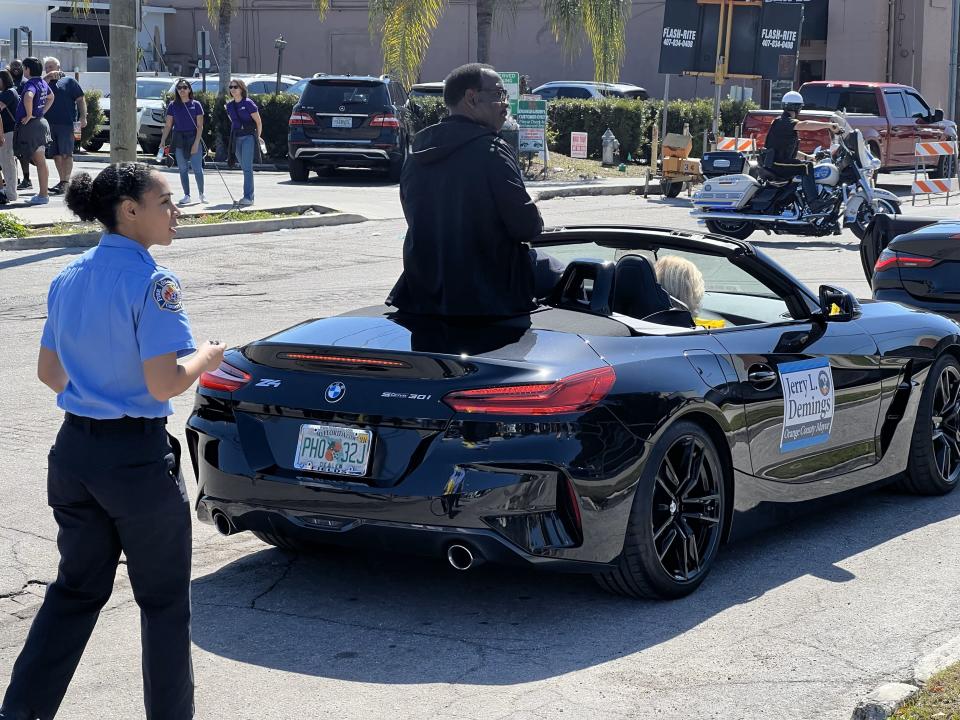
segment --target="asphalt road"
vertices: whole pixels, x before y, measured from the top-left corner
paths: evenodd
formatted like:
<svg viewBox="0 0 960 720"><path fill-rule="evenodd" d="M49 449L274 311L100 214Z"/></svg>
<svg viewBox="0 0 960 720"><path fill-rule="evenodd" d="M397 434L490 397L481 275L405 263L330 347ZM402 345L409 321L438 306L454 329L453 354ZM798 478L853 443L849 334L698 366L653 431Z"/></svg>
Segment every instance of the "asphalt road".
<svg viewBox="0 0 960 720"><path fill-rule="evenodd" d="M915 660L960 632L955 598L960 594L960 492L945 498L916 498L882 490L724 549L709 579L693 597L667 604L608 597L586 577L539 574L488 566L457 574L440 561L334 550L321 557L293 556L265 546L247 533L222 539L210 526L196 524L193 597L198 718L285 719L296 717L429 719L558 718L848 718L857 698L880 682L907 677ZM236 345L302 320L381 301L399 272L403 220L389 219L353 226L186 240L154 254L179 273L197 339L216 337ZM45 586L55 576L55 527L45 501L45 457L61 419L52 396L34 377L47 283L79 250L0 252L0 524L0 684L4 684ZM142 717L138 612L122 571L58 718ZM829 281L866 294L854 237L818 239L758 237L766 250L811 285ZM684 201L624 197L547 200L540 207L550 225L616 222L694 228ZM193 397L178 397L171 431L181 436Z"/></svg>

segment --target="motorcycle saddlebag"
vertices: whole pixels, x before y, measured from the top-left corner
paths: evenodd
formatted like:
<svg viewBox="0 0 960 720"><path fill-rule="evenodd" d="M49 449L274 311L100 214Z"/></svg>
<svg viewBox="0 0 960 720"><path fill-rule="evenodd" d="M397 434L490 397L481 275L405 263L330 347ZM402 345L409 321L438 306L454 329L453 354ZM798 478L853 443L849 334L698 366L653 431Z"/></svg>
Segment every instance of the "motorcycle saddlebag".
<svg viewBox="0 0 960 720"><path fill-rule="evenodd" d="M701 171L705 178L709 178L732 174L740 174L745 172L747 167L747 159L744 153L732 151L712 151L704 154L701 160Z"/></svg>
<svg viewBox="0 0 960 720"><path fill-rule="evenodd" d="M692 200L694 207L701 210L707 209L720 210L739 210L747 205L760 188L760 184L753 178L747 175L740 174L707 179L701 190L694 193Z"/></svg>

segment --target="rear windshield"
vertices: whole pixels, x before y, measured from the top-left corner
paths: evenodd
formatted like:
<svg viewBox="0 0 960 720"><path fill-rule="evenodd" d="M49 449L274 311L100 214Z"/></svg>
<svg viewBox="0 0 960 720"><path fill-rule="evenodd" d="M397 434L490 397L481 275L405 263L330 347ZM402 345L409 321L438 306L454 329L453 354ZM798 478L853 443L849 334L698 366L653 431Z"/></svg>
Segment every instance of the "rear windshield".
<svg viewBox="0 0 960 720"><path fill-rule="evenodd" d="M832 112L843 109L850 113L858 113L878 116L879 114L876 92L871 89L859 89L808 85L801 87L800 91L804 99L804 108L808 110L828 111Z"/></svg>
<svg viewBox="0 0 960 720"><path fill-rule="evenodd" d="M385 86L381 83L335 82L327 80L311 80L305 88L301 100L301 105L323 112L363 112L382 109L391 103Z"/></svg>

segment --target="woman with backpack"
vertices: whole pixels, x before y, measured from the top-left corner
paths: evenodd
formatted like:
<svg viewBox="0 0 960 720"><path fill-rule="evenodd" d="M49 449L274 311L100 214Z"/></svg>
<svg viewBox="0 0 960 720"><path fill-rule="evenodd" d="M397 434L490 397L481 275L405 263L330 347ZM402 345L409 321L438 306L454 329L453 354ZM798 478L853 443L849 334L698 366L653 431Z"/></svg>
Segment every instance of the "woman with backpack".
<svg viewBox="0 0 960 720"><path fill-rule="evenodd" d="M231 139L233 150L243 172L243 196L238 204L242 206L253 205L254 197L253 164L255 148L261 144L262 124L258 106L248 97L247 88L243 80L231 79L228 86L231 101L225 106L231 123Z"/></svg>

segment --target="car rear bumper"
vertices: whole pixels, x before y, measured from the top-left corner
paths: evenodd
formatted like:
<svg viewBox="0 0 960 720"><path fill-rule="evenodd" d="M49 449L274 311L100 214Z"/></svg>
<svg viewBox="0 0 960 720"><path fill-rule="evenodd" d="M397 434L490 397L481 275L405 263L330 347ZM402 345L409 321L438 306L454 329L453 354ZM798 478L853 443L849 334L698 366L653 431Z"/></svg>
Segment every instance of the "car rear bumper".
<svg viewBox="0 0 960 720"><path fill-rule="evenodd" d="M912 295L902 288L886 288L873 291L874 299L882 301L895 302L908 307L938 314L956 320L960 320L960 302L923 300Z"/></svg>
<svg viewBox="0 0 960 720"><path fill-rule="evenodd" d="M489 464L451 460L454 447L439 460L426 459L396 484L378 486L347 478L283 472L272 466L253 471L248 463L247 452L241 445L233 423L214 422L194 414L186 427L187 444L198 482L197 519L212 524L215 514L223 513L235 531L255 530L324 543L377 548L444 558L450 544L463 544L485 559L509 564L557 566L566 571L594 572L615 561L622 549L632 493L618 493L616 500L603 503L580 498L591 490L585 481L572 479L562 466L544 460Z"/></svg>
<svg viewBox="0 0 960 720"><path fill-rule="evenodd" d="M329 146L299 145L289 144L289 156L312 165L353 165L368 166L390 162L392 154L388 149L359 146Z"/></svg>

